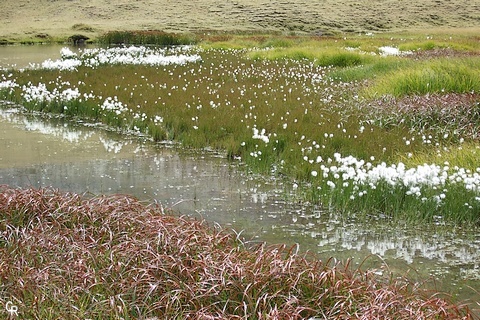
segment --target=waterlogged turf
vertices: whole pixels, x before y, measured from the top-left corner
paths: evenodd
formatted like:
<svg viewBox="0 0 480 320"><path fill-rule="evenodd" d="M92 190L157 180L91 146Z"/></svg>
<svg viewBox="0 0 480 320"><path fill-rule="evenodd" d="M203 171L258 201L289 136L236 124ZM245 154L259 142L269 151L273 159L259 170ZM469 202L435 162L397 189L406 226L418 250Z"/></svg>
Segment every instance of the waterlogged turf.
<svg viewBox="0 0 480 320"><path fill-rule="evenodd" d="M184 147L220 149L231 159L259 173L291 178L291 185L299 190L303 200L351 213L428 221L449 220L478 223L480 204L480 169L475 166L467 167L444 160L442 156L465 146L475 159L477 153L475 124L471 121L466 131L457 121L448 126L437 125L442 118L430 120L429 113L412 113L415 119L400 111L393 95L370 96L371 81L345 81L331 75L349 66L326 66L315 58L268 57L270 49L220 49L183 46L168 49L133 47L102 49L87 49L78 54L63 48L61 60L44 62L36 68L19 71L3 72L0 86L3 97L19 103L31 110L60 113L67 116L87 118L94 122L101 122L128 132L147 135L156 140L174 140ZM395 47L380 45L374 53L358 53L368 57L378 53L364 63L380 63L390 55L410 69L413 52L402 52ZM467 111L478 102L478 97L473 90L468 92L470 99L458 99ZM415 163L412 159L419 159L426 154L436 154L425 163ZM351 48L338 46L336 51L352 52ZM462 93L449 90L449 96L462 97ZM428 106L442 110L443 104ZM474 61L470 66L479 67Z"/></svg>

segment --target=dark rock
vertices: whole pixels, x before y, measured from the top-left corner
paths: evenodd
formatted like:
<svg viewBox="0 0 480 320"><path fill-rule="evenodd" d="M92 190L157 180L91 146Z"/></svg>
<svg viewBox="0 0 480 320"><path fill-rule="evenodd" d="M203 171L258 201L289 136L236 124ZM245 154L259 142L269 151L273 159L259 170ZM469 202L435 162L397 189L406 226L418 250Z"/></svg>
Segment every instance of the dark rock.
<svg viewBox="0 0 480 320"><path fill-rule="evenodd" d="M80 45L85 43L89 38L89 37L83 35L77 34L75 35L73 35L68 38L68 41L73 43L75 45Z"/></svg>
<svg viewBox="0 0 480 320"><path fill-rule="evenodd" d="M36 34L35 37L41 39L47 39L51 37L47 34L45 33L38 33L40 34Z"/></svg>

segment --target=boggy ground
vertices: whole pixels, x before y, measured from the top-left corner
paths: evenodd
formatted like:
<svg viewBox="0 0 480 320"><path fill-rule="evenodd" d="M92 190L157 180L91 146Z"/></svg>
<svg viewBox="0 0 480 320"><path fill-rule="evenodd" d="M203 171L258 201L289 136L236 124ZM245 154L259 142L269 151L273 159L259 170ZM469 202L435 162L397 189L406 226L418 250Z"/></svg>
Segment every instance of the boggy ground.
<svg viewBox="0 0 480 320"><path fill-rule="evenodd" d="M21 41L27 39L40 41L51 38L66 37L79 33L92 37L107 31L118 30L137 30L154 29L175 32L223 31L238 32L289 32L325 35L341 32L357 32L396 31L408 29L470 28L474 29L480 27L480 0L467 1L459 0L444 1L440 0L413 1L409 0L392 1L376 0L363 1L347 0L338 1L334 0L311 1L301 0L288 1L276 0L238 0L234 1L204 0L197 1L145 0L132 1L128 0L111 1L93 0L2 0L0 6L1 17L0 22L0 39Z"/></svg>

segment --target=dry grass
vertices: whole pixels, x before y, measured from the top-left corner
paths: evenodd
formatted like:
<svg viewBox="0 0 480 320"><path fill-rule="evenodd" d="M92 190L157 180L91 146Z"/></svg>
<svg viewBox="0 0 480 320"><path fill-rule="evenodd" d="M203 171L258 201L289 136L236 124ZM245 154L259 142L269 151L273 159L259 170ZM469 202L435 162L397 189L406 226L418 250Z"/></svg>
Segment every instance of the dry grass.
<svg viewBox="0 0 480 320"><path fill-rule="evenodd" d="M333 0L311 1L303 0L285 1L247 0L231 1L209 0L194 1L142 0L133 2L129 0L110 1L92 0L87 1L49 0L30 1L24 0L2 0L0 4L0 11L3 17L0 21L0 38L36 41L44 41L52 37L67 37L80 32L92 38L106 31L119 30L162 30L174 32L194 32L217 31L262 33L269 32L307 33L321 35L328 35L340 32L373 32L434 29L447 28L467 28L479 30L479 1L439 1L435 0L413 1L402 0L394 2L375 0L364 1L346 0L339 1Z"/></svg>
<svg viewBox="0 0 480 320"><path fill-rule="evenodd" d="M366 319L472 319L467 307L456 305L403 279L393 279L376 275L374 271L363 271L332 261L321 262L311 257L296 255L294 249L283 246L268 247L263 245L249 249L232 233L216 228L209 228L203 223L185 218L166 215L161 206L145 205L130 197L120 195L95 197L61 192L50 189L13 189L3 186L0 195L0 307L9 301L18 307L18 315L24 319L104 319L108 318L203 319ZM2 306L0 313L4 318L8 313Z"/></svg>

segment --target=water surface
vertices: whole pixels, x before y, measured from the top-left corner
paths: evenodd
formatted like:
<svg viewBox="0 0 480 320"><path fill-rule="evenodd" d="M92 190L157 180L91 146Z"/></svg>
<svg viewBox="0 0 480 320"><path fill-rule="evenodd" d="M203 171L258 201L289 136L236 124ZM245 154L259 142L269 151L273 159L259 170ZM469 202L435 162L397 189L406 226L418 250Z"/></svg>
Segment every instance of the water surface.
<svg viewBox="0 0 480 320"><path fill-rule="evenodd" d="M39 64L48 59L55 60L60 59L60 50L67 45L55 44L44 44L38 45L18 45L0 46L0 69L13 68L17 68L19 69L28 67L32 64ZM79 47L69 46L70 49L75 52L84 47Z"/></svg>

